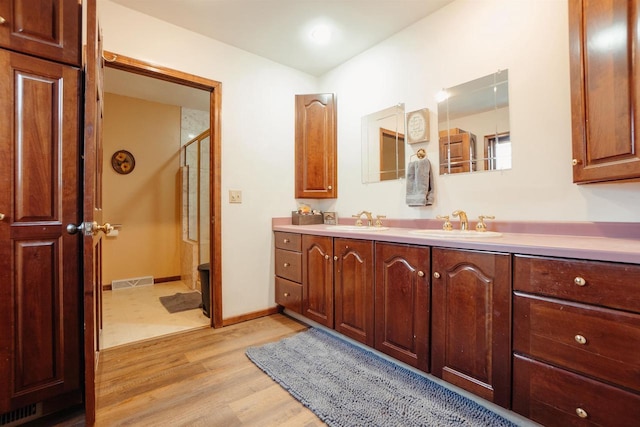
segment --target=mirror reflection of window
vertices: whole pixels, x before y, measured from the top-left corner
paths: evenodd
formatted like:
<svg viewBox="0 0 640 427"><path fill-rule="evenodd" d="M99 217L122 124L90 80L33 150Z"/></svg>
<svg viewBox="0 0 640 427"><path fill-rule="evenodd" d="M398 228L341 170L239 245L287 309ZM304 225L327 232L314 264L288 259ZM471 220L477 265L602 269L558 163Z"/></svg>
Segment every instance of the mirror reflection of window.
<svg viewBox="0 0 640 427"><path fill-rule="evenodd" d="M440 141L440 174L510 169L512 165L511 160L511 145L509 119L508 70L501 71L443 90L438 105L438 121Z"/></svg>
<svg viewBox="0 0 640 427"><path fill-rule="evenodd" d="M361 129L362 153L362 183L370 183L394 180L404 178L406 164L404 126L405 128L404 104L399 104L362 117Z"/></svg>

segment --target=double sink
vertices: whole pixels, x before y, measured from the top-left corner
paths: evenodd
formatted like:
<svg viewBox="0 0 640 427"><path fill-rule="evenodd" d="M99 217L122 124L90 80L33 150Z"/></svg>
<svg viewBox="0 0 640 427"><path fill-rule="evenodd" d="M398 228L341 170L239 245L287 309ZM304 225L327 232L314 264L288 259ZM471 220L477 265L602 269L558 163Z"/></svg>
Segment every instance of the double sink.
<svg viewBox="0 0 640 427"><path fill-rule="evenodd" d="M435 238L468 239L498 237L502 236L503 233L491 231L459 230L427 229L417 229L411 230L408 233L419 236ZM331 225L326 227L326 230L356 232L379 232L391 229L389 227L379 226Z"/></svg>

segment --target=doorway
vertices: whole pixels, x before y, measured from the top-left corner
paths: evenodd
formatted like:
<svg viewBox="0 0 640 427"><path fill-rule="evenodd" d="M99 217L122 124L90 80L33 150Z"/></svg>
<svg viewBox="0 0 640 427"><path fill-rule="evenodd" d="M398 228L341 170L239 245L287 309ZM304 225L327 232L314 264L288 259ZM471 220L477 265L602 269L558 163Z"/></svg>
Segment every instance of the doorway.
<svg viewBox="0 0 640 427"><path fill-rule="evenodd" d="M106 68L128 73L141 77L156 79L164 83L170 83L179 85L184 88L194 88L208 93L208 122L210 133L208 148L209 152L210 164L207 180L209 208L207 214L201 216L201 221L207 221L209 226L208 247L203 249L210 254L210 296L209 307L211 307L209 324L213 327L222 327L222 319L221 282L220 278L221 268L221 253L220 249L221 235L221 226L220 173L221 155L220 143L220 110L221 100L221 83L166 68L157 66L110 52L105 51L103 55ZM105 158L110 157L112 153L104 152ZM123 230L126 230L127 225L123 225ZM163 278L168 280L175 277Z"/></svg>

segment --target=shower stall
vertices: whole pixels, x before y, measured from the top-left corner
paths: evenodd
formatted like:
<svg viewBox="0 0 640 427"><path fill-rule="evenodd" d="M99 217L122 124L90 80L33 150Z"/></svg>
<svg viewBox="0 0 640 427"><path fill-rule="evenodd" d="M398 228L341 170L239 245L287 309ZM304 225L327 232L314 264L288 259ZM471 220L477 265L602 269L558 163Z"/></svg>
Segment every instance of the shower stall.
<svg viewBox="0 0 640 427"><path fill-rule="evenodd" d="M210 262L210 187L210 130L206 130L182 146L181 158L182 206L182 249L181 253L182 259L182 270L181 274L183 282L193 289L202 290L197 267Z"/></svg>

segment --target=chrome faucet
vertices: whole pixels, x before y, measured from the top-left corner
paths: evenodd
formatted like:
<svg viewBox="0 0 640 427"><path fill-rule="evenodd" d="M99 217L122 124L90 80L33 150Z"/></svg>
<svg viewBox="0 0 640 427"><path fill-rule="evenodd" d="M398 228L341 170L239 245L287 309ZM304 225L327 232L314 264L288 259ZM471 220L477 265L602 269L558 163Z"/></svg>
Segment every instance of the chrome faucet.
<svg viewBox="0 0 640 427"><path fill-rule="evenodd" d="M459 217L460 219L460 230L468 230L468 220L467 215L464 211L460 210L455 210L457 211L452 212L452 216L455 217Z"/></svg>
<svg viewBox="0 0 640 427"><path fill-rule="evenodd" d="M373 225L373 220L372 213L368 211L362 211L355 215L352 215L353 218L357 218L356 222L356 226L361 226L362 224L362 218L361 220L362 215L365 215L367 219L367 224L369 227Z"/></svg>

